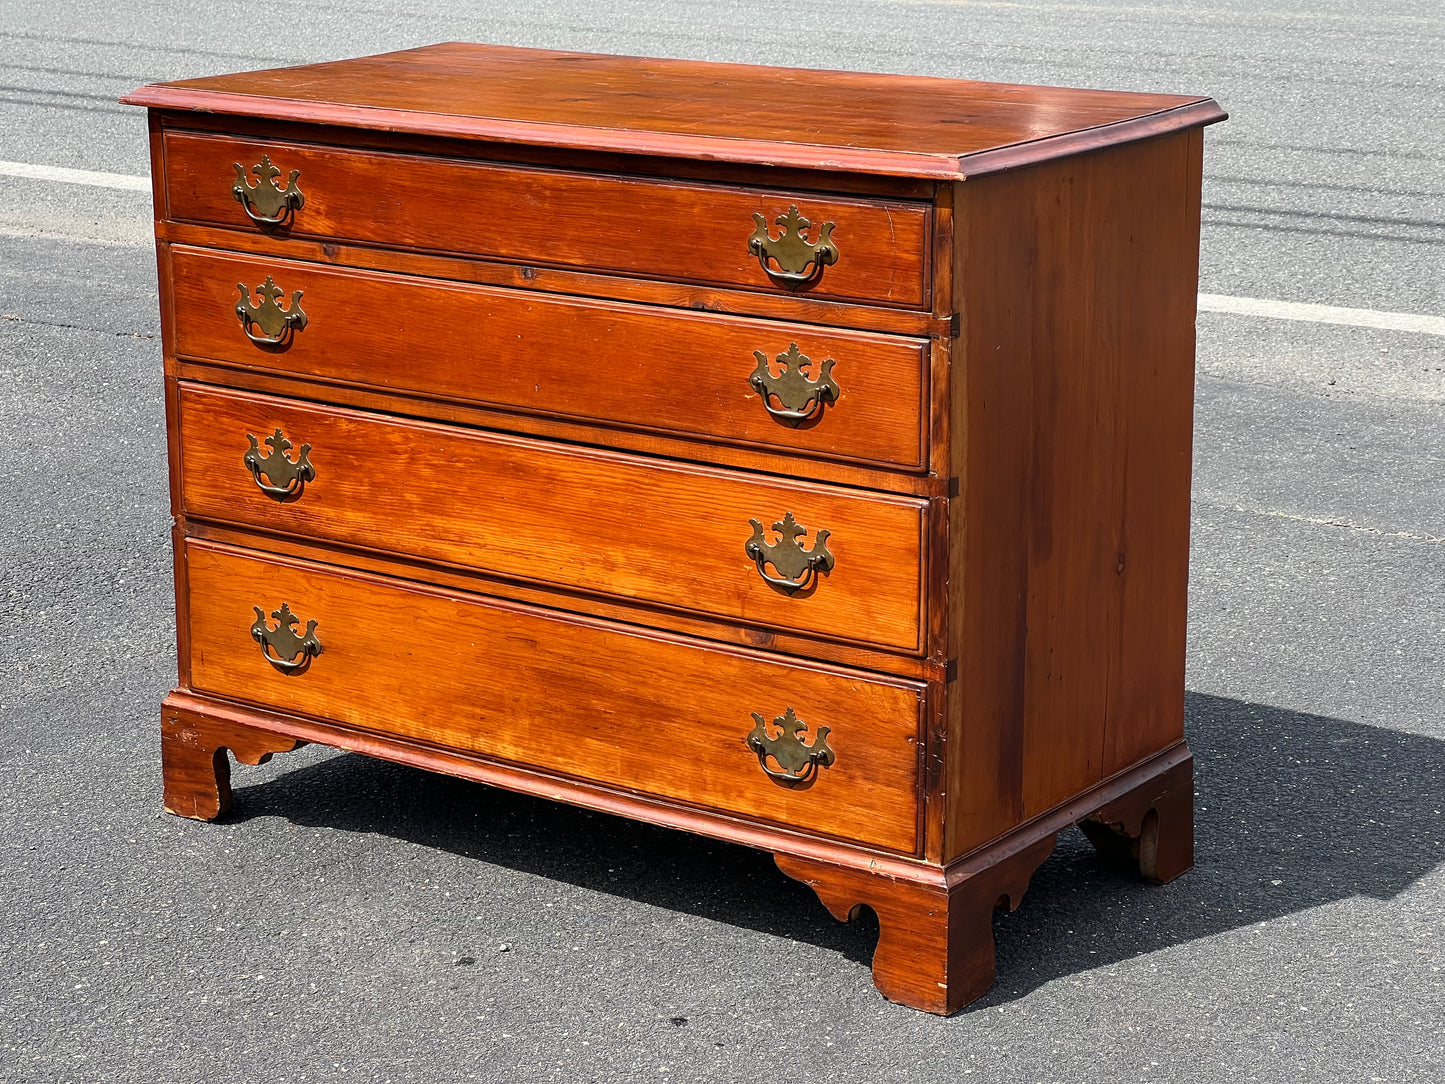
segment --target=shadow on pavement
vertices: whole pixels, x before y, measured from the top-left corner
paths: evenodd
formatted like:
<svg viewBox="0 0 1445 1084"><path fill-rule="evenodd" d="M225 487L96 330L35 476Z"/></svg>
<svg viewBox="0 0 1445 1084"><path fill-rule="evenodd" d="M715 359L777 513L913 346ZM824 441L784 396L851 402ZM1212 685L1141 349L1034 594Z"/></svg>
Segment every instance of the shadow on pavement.
<svg viewBox="0 0 1445 1084"><path fill-rule="evenodd" d="M1098 858L1075 828L1064 833L1054 854L1037 873L1019 911L995 916L1000 981L975 1007L1003 1004L1053 980L1171 946L1357 895L1389 900L1444 861L1445 741L1203 694L1189 693L1186 705L1187 730L1196 759L1196 868L1167 887L1152 886L1121 875ZM502 866L830 949L866 966L878 933L871 913L848 925L835 922L807 888L783 876L765 853L352 755L341 755L249 788L238 770L234 820L278 815L301 825L381 834Z"/></svg>

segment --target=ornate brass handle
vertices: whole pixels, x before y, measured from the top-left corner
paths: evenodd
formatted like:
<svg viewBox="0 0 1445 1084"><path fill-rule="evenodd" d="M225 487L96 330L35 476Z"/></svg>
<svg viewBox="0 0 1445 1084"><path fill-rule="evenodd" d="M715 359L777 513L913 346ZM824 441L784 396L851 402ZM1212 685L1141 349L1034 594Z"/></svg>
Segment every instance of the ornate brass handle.
<svg viewBox="0 0 1445 1084"><path fill-rule="evenodd" d="M840 253L830 239L836 223L828 222L821 225L816 242L809 242L803 235L812 223L801 216L797 205L792 205L786 215L777 217L776 222L782 232L777 239L772 238L764 214L754 213L755 229L748 241L749 252L757 256L764 272L776 283L794 290L818 281L826 267L837 262Z"/></svg>
<svg viewBox="0 0 1445 1084"><path fill-rule="evenodd" d="M288 346L294 334L307 326L308 318L300 305L304 292L299 290L293 292L289 308L282 308L277 301L284 291L275 284L272 277L268 275L264 282L255 292L261 299L260 305L253 302L251 291L243 284L236 284L241 296L235 308L235 312L247 337L255 344L265 349L273 349ZM260 334L253 331L253 327L259 328Z"/></svg>
<svg viewBox="0 0 1445 1084"><path fill-rule="evenodd" d="M253 607L256 618L250 630L251 636L260 646L262 654L273 667L284 674L298 675L308 668L312 659L322 653L322 645L315 635L317 620L309 620L304 635L299 635L294 631L299 619L290 611L288 603L283 602L279 610L273 611L271 615L277 622L277 628L270 628L262 607Z"/></svg>
<svg viewBox="0 0 1445 1084"><path fill-rule="evenodd" d="M782 374L774 375L764 352L754 351L757 366L748 381L762 398L763 406L773 418L795 427L820 417L828 403L837 401L841 390L831 375L835 360L829 357L818 364L815 378L810 379L803 370L812 364L811 359L800 352L796 343L792 343L785 353L777 355L776 361L783 366ZM780 406L772 405L775 398Z"/></svg>
<svg viewBox="0 0 1445 1084"><path fill-rule="evenodd" d="M254 186L250 183L240 162L233 163L237 181L233 188L233 196L241 205L248 218L262 227L272 227L280 225L304 206L304 195L297 186L300 170L292 170L284 188L274 183L282 171L273 165L268 155L263 154L259 163L251 169L258 179Z"/></svg>
<svg viewBox="0 0 1445 1084"><path fill-rule="evenodd" d="M256 485L264 493L281 503L287 503L301 498L306 483L315 479L315 470L308 457L311 445L303 443L294 462L284 454L294 446L284 435L279 426L271 437L264 438L271 451L262 457L256 436L247 432L249 447L242 460L250 470ZM261 480L264 474L267 481Z"/></svg>
<svg viewBox="0 0 1445 1084"><path fill-rule="evenodd" d="M761 522L751 518L752 535L745 544L745 554L755 561L759 575L768 584L790 594L812 586L818 575L832 570L835 559L825 544L831 532L825 529L817 531L811 548L805 551L798 539L806 532L788 511L782 521L772 524L773 531L778 533L780 539L775 543L766 542ZM770 575L766 569L770 564L779 575Z"/></svg>
<svg viewBox="0 0 1445 1084"><path fill-rule="evenodd" d="M783 715L773 719L772 726L779 731L776 735L771 734L763 716L753 712L754 727L747 737L747 744L757 754L762 770L777 783L790 788L805 789L814 782L820 769L830 767L837 757L826 741L830 727L818 727L810 745L799 736L806 727L790 705ZM769 766L769 757L778 765L778 770Z"/></svg>

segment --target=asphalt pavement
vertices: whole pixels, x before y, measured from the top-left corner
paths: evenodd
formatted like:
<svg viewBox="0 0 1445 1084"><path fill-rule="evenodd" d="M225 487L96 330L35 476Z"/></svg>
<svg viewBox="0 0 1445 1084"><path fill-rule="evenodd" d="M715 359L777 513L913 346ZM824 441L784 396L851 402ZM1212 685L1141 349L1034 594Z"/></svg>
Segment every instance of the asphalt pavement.
<svg viewBox="0 0 1445 1084"><path fill-rule="evenodd" d="M1197 869L1162 889L1119 877L1070 831L1013 914L996 918L1000 981L980 1003L944 1020L882 1001L867 974L876 927L836 924L809 891L779 874L766 855L315 747L237 772L234 815L208 826L161 813L157 702L175 679L160 356L147 193L0 175L0 1082L396 1081L745 1082L1441 1081L1445 1068L1445 336L1212 313L1200 316L1186 725L1198 772ZM1206 134L1203 292L1445 317L1445 17L1437 0L1215 0L1208 6L1055 1L430 4L109 5L0 0L0 161L140 175L147 169L144 117L114 99L142 82L356 55L450 39L600 51L1215 95L1233 116Z"/></svg>

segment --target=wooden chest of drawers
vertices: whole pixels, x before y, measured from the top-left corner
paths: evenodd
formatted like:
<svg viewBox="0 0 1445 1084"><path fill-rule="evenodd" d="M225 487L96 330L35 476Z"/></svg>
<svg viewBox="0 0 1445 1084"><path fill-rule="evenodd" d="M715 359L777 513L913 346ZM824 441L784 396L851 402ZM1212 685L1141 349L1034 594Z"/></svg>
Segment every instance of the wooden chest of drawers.
<svg viewBox="0 0 1445 1084"><path fill-rule="evenodd" d="M1068 824L1162 882L1192 865L1192 765L1181 727L1202 130L1224 114L1207 99L643 60L451 44L373 58L145 87L125 100L150 108L175 543L180 680L161 715L166 809L209 820L228 808L229 752L246 764L314 741L767 849L841 919L868 905L881 921L873 977L887 997L938 1013L958 1010L993 981L992 909L1013 905Z"/></svg>

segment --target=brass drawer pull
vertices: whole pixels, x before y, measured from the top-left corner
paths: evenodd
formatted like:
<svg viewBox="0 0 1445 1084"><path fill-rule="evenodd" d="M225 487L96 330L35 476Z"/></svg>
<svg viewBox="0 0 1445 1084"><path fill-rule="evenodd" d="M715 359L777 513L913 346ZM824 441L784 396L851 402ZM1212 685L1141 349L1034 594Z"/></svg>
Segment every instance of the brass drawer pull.
<svg viewBox="0 0 1445 1084"><path fill-rule="evenodd" d="M817 531L811 549L804 550L799 540L806 532L788 511L781 522L774 523L771 529L780 536L776 543L766 542L761 523L755 519L748 520L754 532L745 544L745 554L753 560L762 579L774 587L791 594L813 586L819 574L830 572L834 565L834 557L825 545L831 531L823 529ZM779 575L773 576L766 569L770 564Z"/></svg>
<svg viewBox="0 0 1445 1084"><path fill-rule="evenodd" d="M771 734L763 716L753 712L754 727L747 737L747 744L757 754L762 770L778 784L791 788L803 789L813 784L819 770L831 766L837 758L826 740L830 727L819 727L810 745L799 736L806 726L789 706L783 715L775 718L771 725L779 730L776 736ZM769 757L778 765L778 770L769 766Z"/></svg>
<svg viewBox="0 0 1445 1084"><path fill-rule="evenodd" d="M795 427L820 418L827 404L837 401L841 390L830 374L835 360L827 357L816 366L816 376L810 379L803 370L812 364L810 357L800 352L796 343L791 343L787 352L776 356L776 362L784 367L782 372L775 376L763 351L753 351L758 365L748 380L762 398L763 406L773 418ZM774 398L780 405L775 408Z"/></svg>
<svg viewBox="0 0 1445 1084"><path fill-rule="evenodd" d="M315 633L318 621L308 620L304 635L297 635L295 629L298 619L290 610L288 603L283 602L279 610L270 615L277 620L277 628L269 628L262 607L253 607L256 618L250 630L252 638L260 645L262 654L273 667L284 674L298 675L308 668L312 659L322 653L323 648Z"/></svg>
<svg viewBox="0 0 1445 1084"><path fill-rule="evenodd" d="M268 455L262 457L256 436L247 432L249 447L243 458L244 465L250 469L256 485L264 493L281 503L287 503L301 498L306 483L315 479L315 469L308 457L311 445L303 443L294 462L284 454L294 446L278 426L272 436L265 438L265 442L271 449Z"/></svg>
<svg viewBox="0 0 1445 1084"><path fill-rule="evenodd" d="M300 304L303 294L301 290L294 291L289 308L282 308L277 301L284 292L268 274L262 285L255 290L261 300L260 304L254 304L250 290L243 284L236 284L241 296L235 308L235 312L247 337L256 345L266 349L283 348L288 346L294 334L307 326L308 319ZM260 334L252 330L258 327Z"/></svg>
<svg viewBox="0 0 1445 1084"><path fill-rule="evenodd" d="M772 238L764 214L753 213L756 228L748 240L748 251L758 257L763 270L776 284L795 289L810 285L820 278L826 266L837 263L839 251L830 239L836 224L830 221L821 225L816 242L808 242L803 233L812 225L808 219L801 217L798 206L792 205L786 215L777 217L776 222L782 232L777 239Z"/></svg>
<svg viewBox="0 0 1445 1084"><path fill-rule="evenodd" d="M245 169L239 161L234 163L237 181L233 188L233 196L241 205L248 218L264 228L280 225L305 205L304 195L297 186L300 170L292 170L284 188L274 183L282 171L273 165L268 155L262 154L261 161L250 170L258 179L254 186L248 181Z"/></svg>

